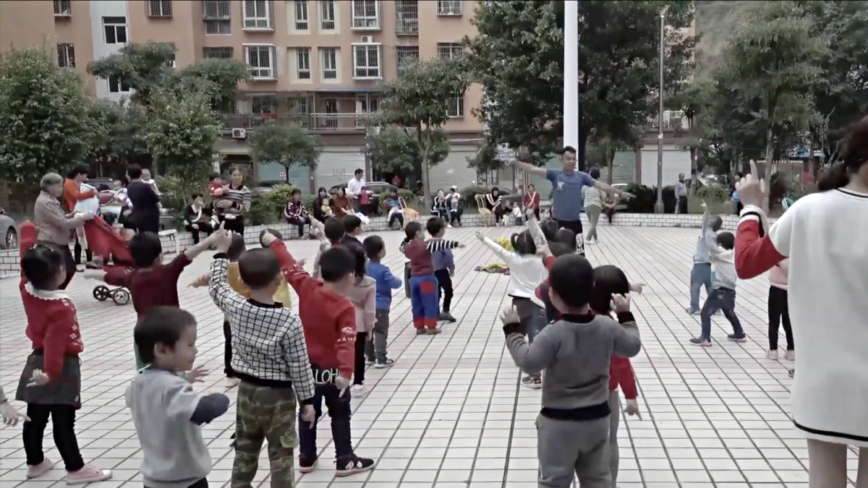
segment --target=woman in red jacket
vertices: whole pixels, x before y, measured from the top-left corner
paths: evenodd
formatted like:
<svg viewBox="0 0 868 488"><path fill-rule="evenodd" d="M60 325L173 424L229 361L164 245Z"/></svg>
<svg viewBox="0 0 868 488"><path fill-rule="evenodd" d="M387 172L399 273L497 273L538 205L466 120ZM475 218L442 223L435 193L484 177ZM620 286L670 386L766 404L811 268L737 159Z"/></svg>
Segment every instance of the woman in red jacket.
<svg viewBox="0 0 868 488"><path fill-rule="evenodd" d="M111 477L111 471L103 470L82 460L74 429L75 414L81 405L81 377L79 354L84 350L75 306L67 294L58 288L66 279L66 261L64 255L54 244L36 244L36 231L34 223L26 222L19 227L21 239L21 272L20 291L27 320L26 336L32 341L33 351L28 358L18 385L16 399L27 404L26 416L31 420L24 423L23 438L29 479L40 477L53 468L53 463L44 456L42 442L48 419L52 418L55 444L65 464L68 484L81 484L105 480Z"/></svg>
<svg viewBox="0 0 868 488"><path fill-rule="evenodd" d="M529 211L532 211L538 221L540 218L540 195L537 193L533 184L529 184L523 197L524 215L527 215Z"/></svg>

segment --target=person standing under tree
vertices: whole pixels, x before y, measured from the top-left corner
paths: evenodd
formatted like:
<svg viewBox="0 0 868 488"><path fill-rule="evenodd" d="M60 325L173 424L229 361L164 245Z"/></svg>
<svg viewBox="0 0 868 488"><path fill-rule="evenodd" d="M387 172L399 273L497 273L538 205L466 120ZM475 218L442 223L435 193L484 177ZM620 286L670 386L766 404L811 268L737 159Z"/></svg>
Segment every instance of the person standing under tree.
<svg viewBox="0 0 868 488"><path fill-rule="evenodd" d="M360 168L355 170L353 178L348 183L346 189L346 196L352 201L352 208L354 212L361 212L360 197L363 191L365 191L366 183L364 179L364 171Z"/></svg>
<svg viewBox="0 0 868 488"><path fill-rule="evenodd" d="M234 167L229 170L230 176L230 182L224 192L224 199L231 201L232 205L229 207L221 210L218 216L220 221L224 225L224 229L243 235L245 223L243 215L250 211L252 200L252 195L248 187L243 184L243 175L239 169Z"/></svg>
<svg viewBox="0 0 868 488"><path fill-rule="evenodd" d="M127 167L127 175L131 181L127 189L128 197L132 207L132 220L135 225L137 232L151 232L158 234L160 230L160 196L154 192L153 186L143 180L143 169L139 166L134 164Z"/></svg>
<svg viewBox="0 0 868 488"><path fill-rule="evenodd" d="M678 176L678 181L675 186L674 191L676 201L675 214L688 214L688 189L685 180L685 175L681 172Z"/></svg>

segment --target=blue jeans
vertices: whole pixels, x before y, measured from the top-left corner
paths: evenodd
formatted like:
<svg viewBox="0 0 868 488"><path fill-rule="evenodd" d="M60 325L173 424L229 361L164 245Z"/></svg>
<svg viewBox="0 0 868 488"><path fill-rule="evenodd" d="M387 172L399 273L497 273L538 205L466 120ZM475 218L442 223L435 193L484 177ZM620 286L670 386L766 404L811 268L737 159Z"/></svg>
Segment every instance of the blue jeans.
<svg viewBox="0 0 868 488"><path fill-rule="evenodd" d="M414 276L410 278L411 300L411 305L414 325L417 329L436 328L439 317L439 307L438 284L437 279L433 275Z"/></svg>
<svg viewBox="0 0 868 488"><path fill-rule="evenodd" d="M710 339L711 329L711 316L718 310L722 310L723 314L733 327L733 335L739 337L744 336L744 332L735 311L736 291L724 288L713 289L703 306L700 314L701 322L701 338L706 339Z"/></svg>
<svg viewBox="0 0 868 488"><path fill-rule="evenodd" d="M521 325L521 329L527 336L528 344L533 343L534 339L542 330L547 325L545 315L545 309L535 304L528 298L519 298L513 297L513 304L519 317ZM539 378L539 375L532 376Z"/></svg>
<svg viewBox="0 0 868 488"><path fill-rule="evenodd" d="M707 295L711 296L712 286L712 268L710 263L694 263L691 271L690 280L690 312L698 311L700 307L699 305L700 291L704 284Z"/></svg>

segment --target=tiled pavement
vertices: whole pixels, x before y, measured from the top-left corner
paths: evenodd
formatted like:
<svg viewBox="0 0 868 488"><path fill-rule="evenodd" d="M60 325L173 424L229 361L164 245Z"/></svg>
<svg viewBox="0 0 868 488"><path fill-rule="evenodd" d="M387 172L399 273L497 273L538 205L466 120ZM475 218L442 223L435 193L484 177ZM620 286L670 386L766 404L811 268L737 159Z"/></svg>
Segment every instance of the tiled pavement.
<svg viewBox="0 0 868 488"><path fill-rule="evenodd" d="M634 296L633 307L639 321L644 348L633 364L637 376L643 420L625 418L620 429L620 488L686 488L807 487L805 442L797 437L788 418L789 380L786 362L765 360L767 278L739 283L738 313L750 339L745 345L716 341L711 349L690 348L685 341L699 330L698 318L685 314L691 257L697 231L686 229L602 227L602 243L587 249L594 264L613 263L623 268L632 280L647 283L644 295ZM453 310L459 322L445 326L441 336L416 336L412 330L409 300L396 293L392 308L389 353L398 361L392 369L367 371L369 395L354 399L353 434L358 454L378 460L375 471L334 480L328 419L320 423L321 461L316 472L300 477L298 488L522 488L536 486L536 436L534 421L540 406L540 393L519 387L519 374L505 348L497 312L508 304L507 277L474 272L472 267L496 260L474 237L475 229L451 229L446 236L467 243L467 249L457 251L456 296ZM139 444L122 395L134 369L131 331L136 318L131 305L121 307L92 299L93 283L76 278L70 289L77 306L87 352L83 355L83 405L76 426L84 457L114 471L114 478L98 486L141 486ZM224 391L222 318L205 291L186 288L188 282L208 269L209 256L202 256L183 274L181 305L199 318L199 361L214 371L202 388L209 391ZM29 347L16 279L0 280L0 384L12 395ZM64 472L57 468L39 481L26 481L20 427L0 429L0 484L3 488L60 486ZM234 429L234 409L203 429L215 464L208 481L219 487L230 480L233 455L228 440ZM386 262L398 275L404 258L396 251L402 233L382 233L388 247ZM295 240L287 245L297 257L314 258L315 242ZM713 334L717 340L724 338L729 324L716 316ZM47 432L45 443L50 459L61 461ZM268 463L264 451L257 480L267 480ZM483 231L490 237L505 236L513 230L489 228Z"/></svg>

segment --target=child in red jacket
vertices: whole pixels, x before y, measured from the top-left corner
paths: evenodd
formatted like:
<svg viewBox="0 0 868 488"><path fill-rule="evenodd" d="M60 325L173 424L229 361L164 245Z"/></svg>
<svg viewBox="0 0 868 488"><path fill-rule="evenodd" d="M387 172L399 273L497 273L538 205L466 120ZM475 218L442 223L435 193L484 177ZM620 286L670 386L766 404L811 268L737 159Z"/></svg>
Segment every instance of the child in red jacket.
<svg viewBox="0 0 868 488"><path fill-rule="evenodd" d="M101 469L82 460L74 429L75 413L81 406L81 373L79 356L84 350L75 306L69 297L59 286L66 278L64 254L53 244L36 243L36 231L34 223L26 222L19 227L22 277L19 286L27 321L26 335L32 341L33 351L28 358L18 384L16 399L27 404L26 415L29 419L24 423L23 440L29 479L40 477L52 469L54 464L44 456L42 442L49 417L52 417L55 443L64 462L67 473L67 484L80 484L102 481L112 477L111 471Z"/></svg>
<svg viewBox="0 0 868 488"><path fill-rule="evenodd" d="M347 297L355 283L356 257L343 246L332 247L322 254L320 261L321 280L312 278L292 256L274 231L265 230L260 236L262 247L271 249L277 257L284 276L299 296L299 314L304 332L315 383L314 407L317 421L322 415L322 403L324 399L329 414L336 454L336 476L343 477L373 469L375 462L371 459L358 457L353 451L351 435L351 395L348 388L354 372L356 335L355 308ZM313 471L317 462L316 425L298 420L299 444L299 472L308 473Z"/></svg>

